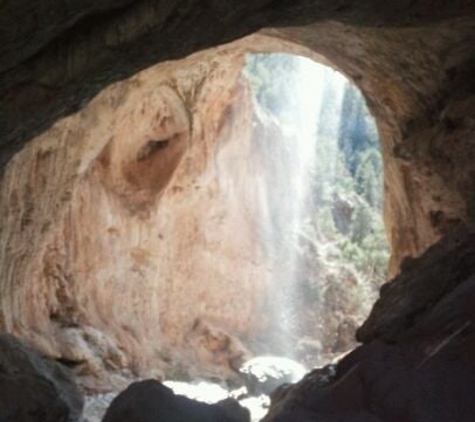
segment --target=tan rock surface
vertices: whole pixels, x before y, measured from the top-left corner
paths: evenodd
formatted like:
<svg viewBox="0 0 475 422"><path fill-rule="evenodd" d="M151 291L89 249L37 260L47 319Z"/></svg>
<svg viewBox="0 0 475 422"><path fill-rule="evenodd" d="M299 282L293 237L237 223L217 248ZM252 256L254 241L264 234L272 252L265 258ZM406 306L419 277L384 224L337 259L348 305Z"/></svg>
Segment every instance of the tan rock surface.
<svg viewBox="0 0 475 422"><path fill-rule="evenodd" d="M0 192L0 211L2 215L0 261L1 274L0 321L2 329L28 340L39 349L70 364L82 378L85 386L94 390L116 382L114 374L130 368L135 374L149 374L152 368L158 376L201 376L233 377L248 352L239 339L250 340L270 321L262 318L266 291L270 283L268 269L264 267L256 225L259 189L255 181L261 171L251 143L253 110L247 86L240 80L245 51L282 49L309 54L309 50L262 35L257 35L232 45L197 54L181 61L164 63L142 72L130 79L107 88L84 110L59 122L49 131L35 139L9 163Z"/></svg>
<svg viewBox="0 0 475 422"><path fill-rule="evenodd" d="M137 371L154 366L162 370L191 365L184 371L193 374L193 362L197 365L196 371L210 375L233 372L229 365L246 349L226 351L226 347L240 347L209 344L202 350L207 334L195 329L201 318L208 319L211 329L248 337L257 328L260 294L266 283L265 272L257 263L260 252L252 230L252 198L245 204L237 202L252 173L238 174L237 160L245 161L250 151L250 99L238 80L244 56L239 52L199 56L178 64L169 63L148 70L125 82L109 88L80 113L60 122L50 131L35 140L12 161L7 171L1 192L2 226L2 327L7 330L31 341L42 350L54 356L83 365L83 375L128 367Z"/></svg>
<svg viewBox="0 0 475 422"><path fill-rule="evenodd" d="M219 330L245 336L258 328L255 321L266 280L265 271L254 263L259 254L251 227L252 209L242 209L243 204L252 204L254 192L244 202L241 189L256 170L248 162L249 117L245 112L247 98L237 82L243 51L292 51L321 59L320 53L357 82L367 97L380 127L385 159L386 199L386 221L393 252L391 271L396 273L403 258L418 255L459 221L474 220L473 137L473 91L470 84L471 42L475 37L469 18L447 21L437 26L394 28L363 28L332 22L268 32L231 45L197 54L179 62L165 62L104 90L83 111L62 120L34 140L12 160L5 175L0 194L1 229L1 326L55 356L90 361L99 354L110 368L128 366L140 370L156 359L159 363L187 361L194 352L186 347L186 336L198 317L205 316ZM242 175L242 166L234 166L237 154L248 170ZM248 291L253 291L253 301L243 300ZM220 263L212 273L208 262ZM76 332L78 325L90 334ZM76 349L84 339L86 346Z"/></svg>

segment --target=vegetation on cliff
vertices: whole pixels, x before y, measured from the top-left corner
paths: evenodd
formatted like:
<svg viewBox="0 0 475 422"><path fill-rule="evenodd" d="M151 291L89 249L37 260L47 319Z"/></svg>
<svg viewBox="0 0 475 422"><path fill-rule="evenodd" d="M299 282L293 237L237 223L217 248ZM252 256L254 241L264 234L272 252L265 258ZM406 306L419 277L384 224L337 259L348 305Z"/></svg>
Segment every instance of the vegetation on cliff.
<svg viewBox="0 0 475 422"><path fill-rule="evenodd" d="M367 315L380 285L384 281L389 254L383 223L383 167L377 128L360 92L339 73L296 56L278 54L248 55L244 76L249 85L255 108L255 141L261 147L264 167L273 167L268 174L269 183L279 186L270 188L267 200L270 210L270 225L281 253L273 251L278 273L282 277L291 277L283 262L293 261L288 256L295 254L297 258L291 287L284 287L286 304L281 301L280 306L291 310L287 312L287 332L283 336L302 345L296 356L301 359L344 351L354 345L354 331ZM289 202L299 200L294 193L297 187L291 183L292 175L282 173L288 166L274 162L291 161L292 151L301 144L302 129L298 122L302 113L312 117L312 148L300 153L314 156L304 161L308 163L306 195L300 198L299 225L292 224L291 212L296 212ZM320 92L321 100L305 104L298 92L307 90L301 71L304 66L320 67L315 78L322 78ZM316 105L314 110L302 109L310 104ZM285 284L277 279L276 283Z"/></svg>

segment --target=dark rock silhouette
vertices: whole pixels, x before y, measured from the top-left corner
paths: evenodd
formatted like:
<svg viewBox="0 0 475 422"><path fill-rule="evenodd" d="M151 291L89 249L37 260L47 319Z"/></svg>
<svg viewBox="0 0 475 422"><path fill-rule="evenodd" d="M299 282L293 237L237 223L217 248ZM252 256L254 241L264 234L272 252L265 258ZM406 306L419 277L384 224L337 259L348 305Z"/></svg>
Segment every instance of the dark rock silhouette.
<svg viewBox="0 0 475 422"><path fill-rule="evenodd" d="M83 404L83 399L72 378L69 371L54 361L41 355L29 347L23 344L10 335L2 334L0 338L0 422L74 422L78 420L82 412Z"/></svg>
<svg viewBox="0 0 475 422"><path fill-rule="evenodd" d="M180 395L175 395L172 390L155 380L147 380L132 384L114 399L104 417L102 422L246 422L250 421L249 414L236 403L232 404L228 401L213 405L199 402Z"/></svg>

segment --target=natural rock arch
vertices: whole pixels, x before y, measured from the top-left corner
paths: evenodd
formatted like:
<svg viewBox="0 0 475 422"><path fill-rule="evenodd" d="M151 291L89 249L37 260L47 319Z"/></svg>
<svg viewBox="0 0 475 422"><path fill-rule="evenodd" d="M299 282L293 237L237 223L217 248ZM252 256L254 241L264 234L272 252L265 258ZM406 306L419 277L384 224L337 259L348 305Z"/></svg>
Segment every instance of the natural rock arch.
<svg viewBox="0 0 475 422"><path fill-rule="evenodd" d="M268 33L278 38L291 40L321 54L354 80L366 96L380 126L385 157L387 196L386 222L393 251L391 269L394 274L404 256L418 255L459 220L472 220L475 214L473 197L474 183L471 165L473 148L462 139L470 138L473 126L470 114L473 86L470 80L474 43L473 17L475 8L471 2L458 1L449 5L444 1L402 3L397 1L385 3L383 8L377 1L353 2L296 2L278 5L268 1L197 5L185 3L178 7L161 2L152 4L124 0L118 3L103 2L96 6L78 4L76 8L61 10L48 1L37 8L36 20L26 18L27 2L19 6L6 6L2 12L5 32L0 90L5 104L0 113L3 166L24 142L49 126L57 119L82 107L103 87L156 62L183 56L201 48L228 41L266 26L299 28L272 30ZM25 19L19 26L18 16Z"/></svg>
<svg viewBox="0 0 475 422"><path fill-rule="evenodd" d="M185 317L181 329L175 324L181 318L164 304L151 300L147 308L141 295L111 278L110 282L98 283L93 277L83 285L75 281L75 274L93 274L108 262L117 268L118 263L102 251L126 241L117 225L106 218L119 200L130 219L140 225L130 227L130 239L137 238L156 213L157 204L167 186L170 197L180 198L187 182L199 185L196 179L204 168L223 130L231 137L236 130L227 104L239 94L234 89L245 51L276 51L297 53L333 65L351 77L362 89L379 124L386 170L386 220L393 250L392 269L394 273L404 255L417 255L448 229L452 221L467 219L467 207L459 189L470 182L471 161L466 146L458 144L446 151L447 157L420 156L419 149L430 149L434 139L421 135L416 147L401 140L409 117L414 131L421 125L442 125L438 121L426 122L420 115L441 93L436 88L433 72L418 65L426 60L441 61L440 54L459 40L460 28L386 29L355 28L341 23L327 22L300 28L272 30L194 55L182 61L164 63L105 90L78 114L65 119L37 138L13 160L7 171L2 190L4 214L8 223L2 228L3 236L10 241L4 244L2 256L4 270L2 304L4 328L32 341L48 353L74 360L89 359L76 350L64 350L63 343L85 335L65 328L72 324L106 328L111 318L121 327L116 338L128 338L127 329L135 333L141 323L144 329L137 342L123 341L122 349L140 366L144 363L143 341L154 324L153 308L166 314L161 323L171 320L168 337L175 338L174 330L183 331L190 322ZM407 40L413 37L423 46L440 36L439 51L407 57ZM132 308L121 313L109 302L121 292L138 300L145 308L138 314ZM104 209L104 224L110 224L104 245L93 238L102 226L94 226L92 217ZM451 170L437 165L443 159L457 160L462 164L455 181L443 173ZM154 259L138 246L131 253L134 268ZM167 217L158 217L153 224L162 228L161 236L167 238L167 232L177 226ZM85 225L81 241L65 243L69 233L82 232L73 225L75 220ZM243 333L250 329L248 321L229 322L228 328ZM407 82L397 79L402 62L412 77ZM180 307L180 297L164 291L158 294ZM120 352L107 348L106 356L123 364ZM199 265L184 270L192 278L200 273ZM423 81L424 89L416 91L405 85ZM138 320L132 329L124 318L132 315ZM180 183L168 187L177 170ZM65 221L59 233L52 222ZM70 253L82 264L71 264ZM10 245L15 245L22 253L13 253ZM38 286L31 286L30 281L39 277ZM101 189L88 190L87 182ZM388 57L379 40L393 55ZM238 125L245 128L249 122L244 120ZM143 285L143 294L153 291ZM157 242L151 249L162 250ZM82 219L89 211L91 219ZM191 220L189 230L196 231ZM31 339L32 327L37 336Z"/></svg>
<svg viewBox="0 0 475 422"><path fill-rule="evenodd" d="M102 107L111 110L126 97L140 94L140 77L125 80L140 70L161 61L178 58L201 49L232 40L265 27L273 27L250 39L236 42L238 47L222 46L206 53L223 57L235 48L296 52L328 61L348 76L361 88L378 122L383 144L386 188L386 222L393 253L391 269L395 274L405 256L417 256L460 221L473 221L475 217L474 136L474 116L475 88L472 81L475 38L475 5L467 1L443 2L423 2L352 2L295 2L276 4L272 2L208 2L207 7L184 2L179 6L159 3L122 1L118 3L102 2L100 6L78 5L77 9L59 10L53 2L41 2L38 17L18 26L17 17L27 12L28 2L17 6L6 6L1 15L5 32L0 90L4 103L0 115L3 166L27 142L38 136L24 152L13 158L11 168L27 154L30 166L6 176L3 182L1 206L3 214L1 259L6 276L1 278L2 300L0 321L7 330L32 340L37 346L55 356L65 354L63 332L30 330L31 326L47 318L61 322L65 317L69 324L68 336L88 336L95 345L106 349L110 366L121 365L123 356L94 330L78 334L74 325L77 296L63 287L70 274L57 273L55 248L46 248L57 241L50 230L51 222L61 218L82 177L95 162L95 177L106 177L114 158L114 140L110 140L109 128L98 116ZM174 163L158 172L167 180L185 156L190 121L180 109L194 106L189 97L176 98L176 86L166 92L165 108L171 107L179 117L172 127L160 127L153 134L145 133L130 154L142 160L126 162L129 157L119 155L121 172L110 188L123 195L140 175L141 183L154 178L142 164L157 157L171 158ZM57 281L52 293L44 283L39 289L30 287L28 275L31 269L42 265L44 253L52 257L44 271L46 277ZM191 92L200 86L200 73L214 77L220 88L225 87L227 68L220 74L204 66L184 91ZM139 196L130 209L146 219L148 210ZM102 319L120 314L109 302L103 308L97 307ZM164 187L146 183L141 188L153 190L159 199ZM138 262L148 260L141 250L135 250L132 259ZM66 353L79 359L89 359L73 348ZM130 342L129 354L141 349L141 342ZM166 62L162 66L172 72L174 62ZM192 175L195 163L189 161L186 166ZM94 137L83 128L95 126ZM115 125L121 125L120 116L115 116ZM188 62L200 61L193 55ZM111 239L118 234L111 228ZM179 185L173 193L181 194Z"/></svg>

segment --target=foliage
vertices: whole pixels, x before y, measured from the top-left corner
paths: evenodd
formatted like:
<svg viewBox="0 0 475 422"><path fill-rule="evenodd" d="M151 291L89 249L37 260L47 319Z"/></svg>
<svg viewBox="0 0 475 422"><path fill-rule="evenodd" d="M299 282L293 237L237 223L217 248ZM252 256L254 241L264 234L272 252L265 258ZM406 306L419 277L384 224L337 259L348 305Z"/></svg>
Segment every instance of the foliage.
<svg viewBox="0 0 475 422"><path fill-rule="evenodd" d="M377 129L360 92L349 83L345 84L342 102L340 107L336 87L330 81L325 85L323 95L325 99L324 105L319 111L315 145L316 165L312 170L311 203L309 220L314 224L315 242L336 242L341 253L338 258L342 264L351 264L361 273L361 277L372 277L377 285L385 278L387 262L389 254L382 221L383 201L383 166ZM295 87L298 82L298 57L281 54L250 55L247 62L246 75L250 81L255 100L260 108L286 124L291 124L295 117L289 110L297 110L299 106L295 93ZM335 117L338 113L340 122L335 140ZM347 207L347 215L340 208Z"/></svg>
<svg viewBox="0 0 475 422"><path fill-rule="evenodd" d="M315 122L314 165L310 170L308 192L296 244L282 249L288 254L293 247L299 255L299 274L295 281L296 285L295 302L311 306L307 323L314 331L314 338L324 339L329 345L334 334L347 315L351 315L358 321L365 317L380 285L385 279L389 252L382 219L383 203L383 166L377 129L360 92L347 81L342 87L342 79L335 79L333 70L328 70L322 94L324 100L319 110L315 110ZM299 62L295 56L269 54L249 56L244 74L248 80L256 107L261 114L268 115L282 124L281 139L286 140L284 127L295 125L299 106L295 88L299 81ZM281 214L286 205L281 201L276 201L275 214ZM280 175L276 169L272 180L288 180L288 175ZM277 232L284 232L286 219L281 217L282 223L275 227ZM282 243L291 237L281 234ZM303 318L297 307L296 312L299 319ZM260 125L266 126L265 119L261 118ZM276 138L274 132L269 137ZM296 129L292 133L299 135Z"/></svg>
<svg viewBox="0 0 475 422"><path fill-rule="evenodd" d="M246 65L243 74L248 81L254 96L255 102L261 109L277 118L282 124L287 125L292 124L292 114L287 111L298 108L298 101L295 95L293 87L297 84L297 73L298 61L295 56L284 54L257 54L246 56Z"/></svg>

